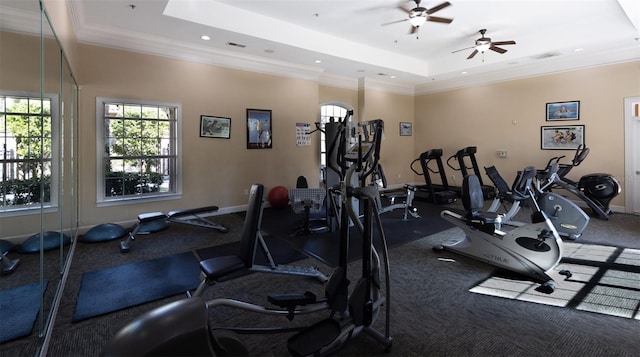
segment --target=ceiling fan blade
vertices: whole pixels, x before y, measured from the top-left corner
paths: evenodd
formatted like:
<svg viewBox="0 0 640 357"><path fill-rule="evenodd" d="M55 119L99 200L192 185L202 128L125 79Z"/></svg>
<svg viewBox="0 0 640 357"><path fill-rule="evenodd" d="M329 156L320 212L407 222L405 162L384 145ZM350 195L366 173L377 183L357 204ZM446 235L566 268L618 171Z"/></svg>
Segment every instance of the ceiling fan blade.
<svg viewBox="0 0 640 357"><path fill-rule="evenodd" d="M490 48L489 49L499 53L502 54L506 52L507 52L507 50L499 47L497 47L492 44Z"/></svg>
<svg viewBox="0 0 640 357"><path fill-rule="evenodd" d="M476 49L466 58L469 59L470 59L474 57L478 52L478 50Z"/></svg>
<svg viewBox="0 0 640 357"><path fill-rule="evenodd" d="M514 41L500 41L498 42L494 42L491 44L495 45L499 45L497 46L504 45L514 45L517 43Z"/></svg>
<svg viewBox="0 0 640 357"><path fill-rule="evenodd" d="M450 23L454 20L453 19L438 17L431 16L427 16L427 21L443 23Z"/></svg>
<svg viewBox="0 0 640 357"><path fill-rule="evenodd" d="M475 46L470 46L472 47L468 47L466 48L453 51L452 53L455 53L468 50L469 49L475 48Z"/></svg>
<svg viewBox="0 0 640 357"><path fill-rule="evenodd" d="M432 8L427 10L427 14L432 14L438 11L451 5L449 2L445 2L443 3L438 5Z"/></svg>
<svg viewBox="0 0 640 357"><path fill-rule="evenodd" d="M397 8L408 14L411 14L412 13L412 9L408 9L401 6L397 6Z"/></svg>
<svg viewBox="0 0 640 357"><path fill-rule="evenodd" d="M385 26L397 23L409 21L409 19L401 19L403 20L398 20L394 21L381 24L381 26Z"/></svg>

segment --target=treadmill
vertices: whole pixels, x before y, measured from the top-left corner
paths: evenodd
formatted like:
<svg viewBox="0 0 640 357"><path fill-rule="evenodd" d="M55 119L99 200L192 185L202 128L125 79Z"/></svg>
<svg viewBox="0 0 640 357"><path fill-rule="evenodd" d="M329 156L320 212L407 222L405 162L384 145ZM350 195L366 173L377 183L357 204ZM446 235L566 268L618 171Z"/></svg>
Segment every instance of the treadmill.
<svg viewBox="0 0 640 357"><path fill-rule="evenodd" d="M423 153L411 163L411 169L415 174L424 176L425 180L425 185L416 186L416 189L414 198L419 200L437 204L446 204L455 202L457 199L457 193L449 188L448 182L444 170L444 166L441 158L443 153L442 149L431 149ZM433 184L430 173L439 174L441 179L442 184ZM412 166L419 160L422 168L422 173L420 173ZM429 162L433 160L436 162L438 169L439 170L435 171L429 167Z"/></svg>
<svg viewBox="0 0 640 357"><path fill-rule="evenodd" d="M496 195L496 189L492 186L483 184L481 175L475 155L477 151L477 147L471 146L459 150L458 152L447 159L447 165L454 170L461 172L463 178L469 174L475 174L478 178L480 184L481 184L484 200L488 200L493 199ZM450 161L455 158L459 167L453 166ZM451 188L457 192L461 192L458 187L453 187ZM469 169L473 169L473 172L469 173ZM466 163L469 162L470 166Z"/></svg>

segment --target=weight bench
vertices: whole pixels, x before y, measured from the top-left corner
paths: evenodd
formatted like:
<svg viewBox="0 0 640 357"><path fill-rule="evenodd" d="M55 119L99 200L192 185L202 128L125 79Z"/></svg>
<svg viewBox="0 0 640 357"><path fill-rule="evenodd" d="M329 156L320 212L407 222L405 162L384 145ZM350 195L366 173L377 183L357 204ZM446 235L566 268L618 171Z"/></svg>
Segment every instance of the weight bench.
<svg viewBox="0 0 640 357"><path fill-rule="evenodd" d="M209 206L205 207L190 209L172 211L167 214L167 220L170 222L193 225L208 228L215 229L223 233L228 232L228 228L216 223L210 221L200 216L200 214L204 213L213 212L218 210L218 206Z"/></svg>
<svg viewBox="0 0 640 357"><path fill-rule="evenodd" d="M138 221L131 232L130 231L126 240L120 242L120 251L123 253L129 252L131 243L135 240L136 235L141 234L149 234L164 228L171 222L185 224L214 229L226 234L230 230L222 225L210 221L202 217L201 214L219 210L217 206L208 206L198 208L172 211L167 214L160 212L143 213L137 216Z"/></svg>
<svg viewBox="0 0 640 357"><path fill-rule="evenodd" d="M238 252L234 255L215 257L201 261L200 266L203 278L194 293L189 295L200 297L208 286L213 285L217 282L234 278L248 271L253 272L284 274L316 278L324 283L328 281L328 277L314 267L302 267L286 265L276 265L260 230L263 208L264 185L256 184L251 186L249 202L244 223ZM262 249L268 260L268 265L261 265L255 264L255 257L257 249Z"/></svg>

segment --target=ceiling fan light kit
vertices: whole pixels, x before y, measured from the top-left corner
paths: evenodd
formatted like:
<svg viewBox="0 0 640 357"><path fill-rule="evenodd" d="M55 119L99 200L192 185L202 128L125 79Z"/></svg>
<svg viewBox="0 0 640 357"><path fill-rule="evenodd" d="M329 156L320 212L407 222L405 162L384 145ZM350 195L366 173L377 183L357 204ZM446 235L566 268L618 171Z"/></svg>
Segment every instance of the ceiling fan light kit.
<svg viewBox="0 0 640 357"><path fill-rule="evenodd" d="M421 0L413 0L417 6L412 9L407 9L401 6L396 7L406 13L409 17L404 19L381 24L384 26L407 21L411 24L410 34L417 33L417 30L426 22L436 22L448 24L452 22L453 19L431 16L430 15L451 5L449 2L444 2L430 9L425 8L420 6Z"/></svg>
<svg viewBox="0 0 640 357"><path fill-rule="evenodd" d="M517 43L514 40L493 42L492 43L491 38L485 37L486 29L482 29L478 32L481 34L481 38L477 39L475 42L475 46L469 47L451 52L454 53L470 49L473 49L473 51L466 59L471 59L479 52L483 54L483 59L482 60L484 63L484 53L489 50L491 50L500 54L503 54L507 52L507 50L497 46L510 45L514 45Z"/></svg>
<svg viewBox="0 0 640 357"><path fill-rule="evenodd" d="M410 17L409 21L413 27L419 27L425 23L426 21L426 17L421 15L416 15L411 17Z"/></svg>

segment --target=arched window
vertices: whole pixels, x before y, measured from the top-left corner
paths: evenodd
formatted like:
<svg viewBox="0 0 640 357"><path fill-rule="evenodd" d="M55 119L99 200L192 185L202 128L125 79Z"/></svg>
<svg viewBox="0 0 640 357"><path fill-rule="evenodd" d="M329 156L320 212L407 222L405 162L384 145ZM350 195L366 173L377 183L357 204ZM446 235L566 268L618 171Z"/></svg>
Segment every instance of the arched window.
<svg viewBox="0 0 640 357"><path fill-rule="evenodd" d="M345 117L349 108L343 105L337 104L323 104L320 108L320 117L321 127L324 128L324 124L331 121L331 118L334 118L335 120L342 119ZM322 171L326 166L326 144L325 135L322 131L320 142L320 161Z"/></svg>

